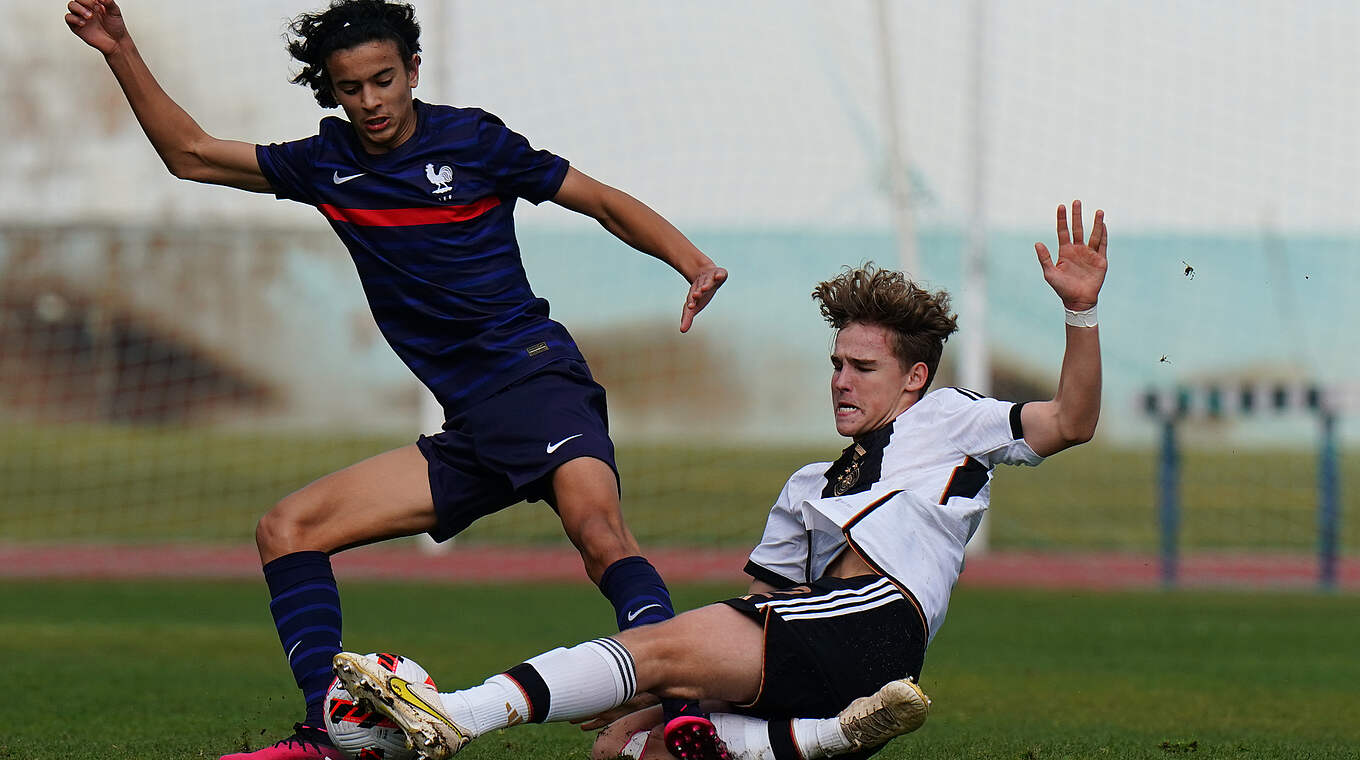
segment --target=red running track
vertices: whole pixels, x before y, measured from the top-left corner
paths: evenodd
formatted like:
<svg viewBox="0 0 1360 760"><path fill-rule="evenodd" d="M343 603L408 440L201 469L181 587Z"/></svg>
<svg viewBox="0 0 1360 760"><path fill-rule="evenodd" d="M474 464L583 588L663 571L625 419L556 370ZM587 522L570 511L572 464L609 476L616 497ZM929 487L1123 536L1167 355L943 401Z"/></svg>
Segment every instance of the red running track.
<svg viewBox="0 0 1360 760"><path fill-rule="evenodd" d="M68 579L227 578L260 578L258 558L252 547L198 545L0 544L0 578ZM358 548L336 556L333 563L340 579L415 580L434 583L549 582L586 582L580 559L573 549L560 547L500 547L455 545L446 552L431 553L407 544ZM1160 568L1156 556L1126 554L997 552L970 559L960 582L962 586L1100 590L1147 589L1160 586ZM1310 590L1318 587L1317 558L1298 555L1199 554L1180 559L1180 586L1184 588L1269 588ZM747 549L665 548L648 551L648 556L669 582L743 582ZM1338 565L1337 589L1348 592L1360 591L1360 558L1343 558Z"/></svg>

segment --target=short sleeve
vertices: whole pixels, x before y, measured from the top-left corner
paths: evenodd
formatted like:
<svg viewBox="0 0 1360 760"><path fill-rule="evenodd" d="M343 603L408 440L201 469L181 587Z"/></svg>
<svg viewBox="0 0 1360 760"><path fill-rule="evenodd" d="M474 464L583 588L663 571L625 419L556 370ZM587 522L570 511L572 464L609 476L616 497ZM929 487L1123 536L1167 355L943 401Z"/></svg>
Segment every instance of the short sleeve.
<svg viewBox="0 0 1360 760"><path fill-rule="evenodd" d="M965 454L990 467L1000 464L1035 465L1043 460L1025 441L1019 414L1023 404L999 400L961 389L946 389L957 392L957 397L951 398L947 424L955 445Z"/></svg>
<svg viewBox="0 0 1360 760"><path fill-rule="evenodd" d="M807 582L807 564L809 549L809 536L798 505L791 504L790 487L787 483L768 516L764 533L760 542L751 553L744 572L779 589Z"/></svg>
<svg viewBox="0 0 1360 760"><path fill-rule="evenodd" d="M486 112L479 121L477 127L477 139L484 171L499 193L523 198L535 204L548 200L556 195L564 180L569 166L566 160L546 150L535 150L523 136L511 130L496 116Z"/></svg>
<svg viewBox="0 0 1360 760"><path fill-rule="evenodd" d="M269 182L277 198L297 201L313 205L318 204L313 185L308 179L316 164L316 156L320 138L315 136L301 140L256 146L257 161L263 174Z"/></svg>

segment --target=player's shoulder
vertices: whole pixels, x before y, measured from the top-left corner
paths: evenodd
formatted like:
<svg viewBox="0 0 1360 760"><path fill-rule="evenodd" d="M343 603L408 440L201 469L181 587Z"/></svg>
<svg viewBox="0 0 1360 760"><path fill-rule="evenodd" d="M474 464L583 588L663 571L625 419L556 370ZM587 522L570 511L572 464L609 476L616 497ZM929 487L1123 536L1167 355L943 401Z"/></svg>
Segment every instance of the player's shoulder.
<svg viewBox="0 0 1360 760"><path fill-rule="evenodd" d="M487 123L499 126L504 126L504 122L494 114L482 108L474 106L457 106L445 104L437 104L418 101L418 106L422 117L438 127L463 127L474 128Z"/></svg>
<svg viewBox="0 0 1360 760"><path fill-rule="evenodd" d="M329 115L322 118L318 125L317 137L324 141L335 141L342 138L346 138L353 133L353 126L348 120L336 115Z"/></svg>
<svg viewBox="0 0 1360 760"><path fill-rule="evenodd" d="M956 386L947 386L930 392L919 403L925 403L943 412L950 412L964 409L977 408L979 404L997 403L997 400L987 395L967 388Z"/></svg>

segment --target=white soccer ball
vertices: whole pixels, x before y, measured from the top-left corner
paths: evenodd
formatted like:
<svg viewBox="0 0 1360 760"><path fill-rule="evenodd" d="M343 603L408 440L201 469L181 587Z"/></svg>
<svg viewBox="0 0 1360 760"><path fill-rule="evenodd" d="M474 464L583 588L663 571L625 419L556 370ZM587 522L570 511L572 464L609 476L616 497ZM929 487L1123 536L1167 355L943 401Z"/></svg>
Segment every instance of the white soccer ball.
<svg viewBox="0 0 1360 760"><path fill-rule="evenodd" d="M418 754L412 749L408 749L406 736L398 726L380 713L362 707L337 678L332 684L324 703L324 720L331 742L353 760L414 760ZM399 655L384 653L373 653L365 656L391 672L412 683L425 683L433 688L434 682L427 672L415 662Z"/></svg>

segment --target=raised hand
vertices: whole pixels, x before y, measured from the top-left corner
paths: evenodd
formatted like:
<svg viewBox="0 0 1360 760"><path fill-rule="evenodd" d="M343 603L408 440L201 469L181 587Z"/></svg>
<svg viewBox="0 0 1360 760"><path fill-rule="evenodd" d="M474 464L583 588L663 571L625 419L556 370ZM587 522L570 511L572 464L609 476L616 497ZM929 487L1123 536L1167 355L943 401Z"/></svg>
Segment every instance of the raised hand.
<svg viewBox="0 0 1360 760"><path fill-rule="evenodd" d="M1102 210L1097 210L1094 219L1094 226L1088 242L1083 243L1084 232L1080 200L1073 200L1072 205L1072 224L1069 230L1066 208L1062 204L1057 207L1058 261L1054 262L1047 247L1041 242L1036 242L1035 247L1045 280L1061 298L1067 308L1078 312L1095 306L1107 269L1107 251L1108 235Z"/></svg>
<svg viewBox="0 0 1360 760"><path fill-rule="evenodd" d="M121 12L115 0L70 0L65 20L68 26L76 36L105 55L111 55L127 37L127 31Z"/></svg>
<svg viewBox="0 0 1360 760"><path fill-rule="evenodd" d="M728 275L727 270L716 266L711 266L700 271L691 284L683 310L680 328L682 333L687 332L691 326L695 316L700 311L712 300L717 290L725 281Z"/></svg>

